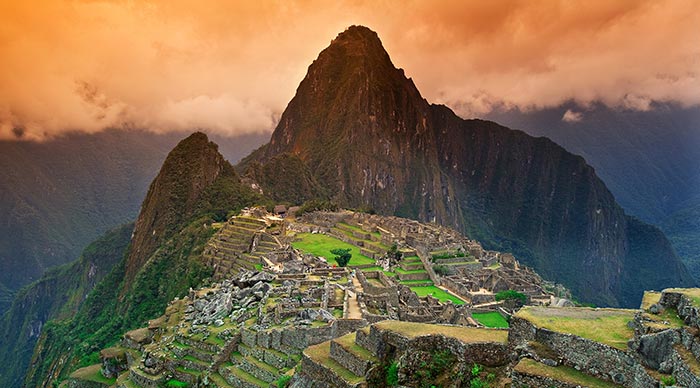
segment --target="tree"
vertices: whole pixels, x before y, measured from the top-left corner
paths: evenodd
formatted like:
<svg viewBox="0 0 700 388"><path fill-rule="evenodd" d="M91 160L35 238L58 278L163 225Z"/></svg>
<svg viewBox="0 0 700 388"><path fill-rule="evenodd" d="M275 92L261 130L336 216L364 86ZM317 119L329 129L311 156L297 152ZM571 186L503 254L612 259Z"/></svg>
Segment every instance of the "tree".
<svg viewBox="0 0 700 388"><path fill-rule="evenodd" d="M331 253L335 255L334 259L338 264L341 267L345 267L348 263L352 257L351 252L350 254L351 249L342 249L338 248L330 251Z"/></svg>
<svg viewBox="0 0 700 388"><path fill-rule="evenodd" d="M495 299L498 301L504 300L508 302L509 301L515 304L520 306L524 305L527 301L527 296L524 294L514 290L508 290L499 292L495 295Z"/></svg>

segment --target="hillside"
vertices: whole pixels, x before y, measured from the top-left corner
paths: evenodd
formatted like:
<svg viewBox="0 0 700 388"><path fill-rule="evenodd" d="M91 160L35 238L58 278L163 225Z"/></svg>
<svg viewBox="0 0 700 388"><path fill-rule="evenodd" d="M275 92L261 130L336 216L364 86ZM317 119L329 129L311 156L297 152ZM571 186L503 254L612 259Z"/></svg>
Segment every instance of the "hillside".
<svg viewBox="0 0 700 388"><path fill-rule="evenodd" d="M486 117L514 128L521 129L534 136L547 136L574 154L581 155L592 165L625 210L632 215L660 227L669 238L674 248L696 279L700 279L699 259L697 253L700 249L700 227L689 220L700 204L700 134L700 108L695 107L685 108L671 104L653 104L648 111L640 111L608 108L598 104L582 108L572 102L559 107L529 112L512 111L491 113ZM579 121L565 121L561 119L567 110L582 113Z"/></svg>
<svg viewBox="0 0 700 388"><path fill-rule="evenodd" d="M0 214L5 215L0 228L0 315L8 308L14 292L30 282L39 279L47 269L76 259L85 246L109 229L134 220L150 183L167 154L175 146L181 134L160 135L144 131L109 130L96 134L71 134L41 143L12 141L0 141ZM235 162L263 141L260 135L248 135L231 138L216 138L225 156Z"/></svg>
<svg viewBox="0 0 700 388"><path fill-rule="evenodd" d="M676 284L695 284L661 233L627 217L610 192L583 158L573 155L547 138L535 138L488 121L460 119L447 107L429 104L402 70L395 68L376 34L365 27L354 26L341 33L314 61L282 116L269 142L243 161L241 171L256 161L264 164L286 153L304 162L297 169L297 176L313 175L338 204L346 207L372 209L382 214L391 214L448 225L466 233L492 249L510 251L547 277L565 284L583 301L612 306L636 306L644 289L657 289ZM275 185L274 179L262 179L257 175L261 187L267 191L290 190Z"/></svg>
<svg viewBox="0 0 700 388"><path fill-rule="evenodd" d="M82 363L95 359L99 349L116 340L121 332L140 325L163 309L166 303L175 297L184 295L190 287L197 286L212 273L199 260L204 244L214 231L211 223L220 218L222 210L231 211L262 201L256 193L242 185L232 166L220 154L217 147L203 133L196 133L181 142L172 150L151 187L135 225L133 237L125 255L94 288L72 318L50 321L44 326L33 354L30 368L22 386L49 386L49 381ZM7 374L22 376L28 364L8 369ZM138 237L148 231L149 238ZM35 292L35 285L27 292Z"/></svg>
<svg viewBox="0 0 700 388"><path fill-rule="evenodd" d="M78 260L52 269L43 275L41 279L27 286L18 292L16 297L0 323L0 363L4 366L0 375L0 386L17 387L21 385L25 370L32 356L33 350L46 323L50 320L59 320L70 319L78 310L94 287L98 283L121 261L130 241L133 225L127 225L108 232L89 245Z"/></svg>

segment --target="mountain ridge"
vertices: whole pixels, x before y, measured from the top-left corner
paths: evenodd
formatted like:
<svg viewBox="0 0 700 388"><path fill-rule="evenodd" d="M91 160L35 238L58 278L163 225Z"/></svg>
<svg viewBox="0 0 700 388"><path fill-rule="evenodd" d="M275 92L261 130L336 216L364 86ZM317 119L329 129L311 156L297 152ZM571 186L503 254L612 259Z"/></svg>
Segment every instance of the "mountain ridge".
<svg viewBox="0 0 700 388"><path fill-rule="evenodd" d="M313 175L340 206L373 209L380 213L437 222L457 228L493 249L511 251L543 274L568 286L583 300L602 305L636 305L643 289L659 289L671 279L686 285L695 283L671 249L661 249L659 259L644 257L637 261L626 256L648 237L665 247L664 238L630 221L593 169L579 156L574 156L547 138L536 138L484 120L463 120L445 106L428 104L402 70L396 69L375 33L366 27L352 26L338 36L313 62L267 144L242 161L241 171L255 160L264 164L274 156L286 153L298 157L304 164L299 173ZM629 267L634 262L671 268L670 274L642 279L621 275L625 270L645 274L647 268ZM622 284L635 284L630 290ZM363 59L361 54L374 55Z"/></svg>

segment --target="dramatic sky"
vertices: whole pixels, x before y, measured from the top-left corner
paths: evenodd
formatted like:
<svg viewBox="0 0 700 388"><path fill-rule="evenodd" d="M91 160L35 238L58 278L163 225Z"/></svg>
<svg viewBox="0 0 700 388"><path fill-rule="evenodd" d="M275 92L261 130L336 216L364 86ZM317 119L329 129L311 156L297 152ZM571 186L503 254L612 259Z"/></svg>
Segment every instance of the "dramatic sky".
<svg viewBox="0 0 700 388"><path fill-rule="evenodd" d="M700 3L696 0L619 1L615 0L469 1L324 1L214 1L0 0L0 138L40 139L70 130L94 132L110 126L142 127L156 131L187 130L198 127L225 134L270 131L304 75L307 67L337 34L352 24L363 24L377 31L397 67L403 67L429 101L447 104L464 117L477 116L497 107L528 109L553 106L572 99L583 105L596 100L621 109L649 109L650 101L674 101L686 105L700 105ZM566 113L565 120L577 121L577 112Z"/></svg>

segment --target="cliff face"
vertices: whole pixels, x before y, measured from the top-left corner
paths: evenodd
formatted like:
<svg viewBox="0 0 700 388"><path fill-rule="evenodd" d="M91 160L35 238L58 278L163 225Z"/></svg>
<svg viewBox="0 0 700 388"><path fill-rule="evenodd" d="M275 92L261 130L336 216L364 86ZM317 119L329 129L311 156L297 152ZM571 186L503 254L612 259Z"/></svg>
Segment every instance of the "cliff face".
<svg viewBox="0 0 700 388"><path fill-rule="evenodd" d="M394 68L376 33L364 27L353 26L338 36L315 60L284 113L268 144L255 152L243 164L251 165L255 160L265 163L284 153L296 155L315 178L340 205L373 209L383 214L393 214L453 226L494 249L511 251L543 275L566 284L581 300L603 305L635 306L643 290L668 285L692 285L693 281L663 237L653 228L639 228L625 215L603 183L581 157L573 155L546 138L535 138L488 121L460 119L447 107L428 104L402 70ZM632 250L637 241L655 240L654 250ZM655 268L670 269L664 277L653 275Z"/></svg>
<svg viewBox="0 0 700 388"><path fill-rule="evenodd" d="M0 323L0 363L3 367L0 376L0 387L20 387L33 350L45 324L52 319L67 319L73 316L84 301L87 295L111 270L115 265L121 261L128 245L133 227L133 223L108 232L103 236L88 246L78 260L51 270L40 279L20 291Z"/></svg>

